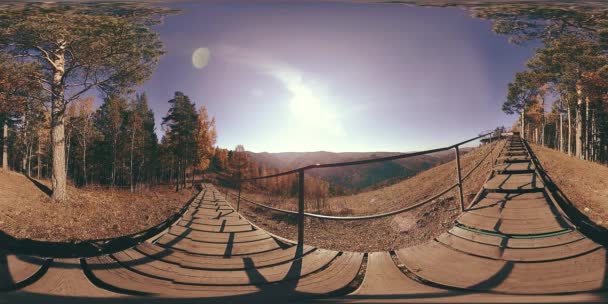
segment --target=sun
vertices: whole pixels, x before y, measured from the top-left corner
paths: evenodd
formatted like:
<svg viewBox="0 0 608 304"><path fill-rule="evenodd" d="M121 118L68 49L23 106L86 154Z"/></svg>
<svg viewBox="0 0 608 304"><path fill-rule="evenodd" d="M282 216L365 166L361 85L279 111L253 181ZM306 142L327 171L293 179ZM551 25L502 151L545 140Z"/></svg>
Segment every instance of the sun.
<svg viewBox="0 0 608 304"><path fill-rule="evenodd" d="M342 135L343 131L338 120L338 116L333 108L329 104L326 99L325 94L315 91L312 87L301 82L289 84L288 89L292 95L290 101L290 111L301 131L316 132L320 132L331 135Z"/></svg>

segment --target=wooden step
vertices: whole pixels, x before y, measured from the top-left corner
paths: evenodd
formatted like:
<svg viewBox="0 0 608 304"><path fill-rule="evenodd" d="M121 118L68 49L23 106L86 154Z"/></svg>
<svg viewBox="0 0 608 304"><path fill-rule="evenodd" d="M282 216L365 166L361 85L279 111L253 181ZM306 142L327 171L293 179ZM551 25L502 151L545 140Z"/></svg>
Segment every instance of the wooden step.
<svg viewBox="0 0 608 304"><path fill-rule="evenodd" d="M251 224L241 225L210 225L200 224L193 221L189 221L181 220L176 225L191 229L196 231L207 232L219 232L223 233L238 232L245 232L254 231L255 228Z"/></svg>
<svg viewBox="0 0 608 304"><path fill-rule="evenodd" d="M164 235L156 241L157 244L166 248L184 251L193 254L216 256L223 256L227 257L245 255L249 255L281 249L278 243L272 238L263 239L258 241L234 243L230 242L225 244L201 242L190 240L192 239L176 237L171 235Z"/></svg>
<svg viewBox="0 0 608 304"><path fill-rule="evenodd" d="M510 248L508 242L514 238L507 238L506 246L500 246L490 245L473 241L463 238L451 233L443 233L435 240L451 248L473 255L509 261L528 262L536 262L549 261L569 258L584 254L602 248L600 245L586 238L582 238L578 240L553 246L518 248ZM535 240L538 238L533 238L528 240ZM541 242L543 240L536 240Z"/></svg>
<svg viewBox="0 0 608 304"><path fill-rule="evenodd" d="M527 263L490 259L472 255L456 250L435 242L398 250L397 255L406 267L416 275L428 281L448 286L482 291L487 290L509 293L544 294L549 293L586 291L603 287L604 275L606 264L606 253L604 249L595 250L585 254L569 258L546 262Z"/></svg>
<svg viewBox="0 0 608 304"><path fill-rule="evenodd" d="M484 184L484 189L497 192L531 192L542 191L544 188L544 182L534 173L523 173L521 174L498 174L494 176Z"/></svg>
<svg viewBox="0 0 608 304"><path fill-rule="evenodd" d="M205 256L189 254L185 252L168 249L148 243L143 243L134 248L139 252L149 257L169 263L179 265L186 268L212 270L243 270L253 268L259 268L286 263L317 250L313 247L309 246L304 246L301 250L296 246L281 250L277 250L254 255L226 258L215 256ZM251 259L251 263L245 263L245 258Z"/></svg>
<svg viewBox="0 0 608 304"><path fill-rule="evenodd" d="M512 163L529 162L531 161L530 157L526 155L527 156L500 156L497 158L497 162L500 163Z"/></svg>
<svg viewBox="0 0 608 304"><path fill-rule="evenodd" d="M535 167L533 163L529 162L522 162L518 163L508 163L498 164L493 167L494 171L500 174L526 173L532 173L535 169Z"/></svg>
<svg viewBox="0 0 608 304"><path fill-rule="evenodd" d="M266 232L262 230L257 230L242 232L208 232L195 230L181 226L173 226L168 230L168 235L185 238L195 241L213 243L221 243L225 244L229 242L240 243L256 241L271 238L271 236Z"/></svg>
<svg viewBox="0 0 608 304"><path fill-rule="evenodd" d="M105 299L118 297L122 295L98 287L91 283L85 275L78 259L54 259L46 273L40 279L29 285L19 290L19 292L24 293L37 294L52 300L52 296L59 296L68 297L74 299L78 297L87 298L103 298Z"/></svg>
<svg viewBox="0 0 608 304"><path fill-rule="evenodd" d="M177 284L200 285L216 285L220 286L243 285L255 285L275 283L285 280L291 280L296 279L300 276L304 276L317 271L327 266L337 255L336 251L318 250L303 257L303 258L290 261L290 262L268 267L260 268L252 267L242 270L205 270L179 267L181 266L152 259L134 250L127 250L127 251L116 253L112 255L123 266L145 275L171 281ZM252 263L251 259L243 258L248 263ZM253 271L257 275L252 275ZM297 272L293 270L297 268Z"/></svg>
<svg viewBox="0 0 608 304"><path fill-rule="evenodd" d="M380 297L385 296L404 295L404 299L410 297L417 299L416 295L427 294L430 296L448 292L445 290L441 289L417 282L409 278L398 269L388 252L374 252L369 254L365 277L361 285L358 290L353 293L354 297L367 295Z"/></svg>
<svg viewBox="0 0 608 304"><path fill-rule="evenodd" d="M552 217L541 219L524 220L516 219L500 219L464 212L457 220L457 222L465 226L478 230L508 235L532 235L554 233L563 231L571 228L564 220L559 217Z"/></svg>

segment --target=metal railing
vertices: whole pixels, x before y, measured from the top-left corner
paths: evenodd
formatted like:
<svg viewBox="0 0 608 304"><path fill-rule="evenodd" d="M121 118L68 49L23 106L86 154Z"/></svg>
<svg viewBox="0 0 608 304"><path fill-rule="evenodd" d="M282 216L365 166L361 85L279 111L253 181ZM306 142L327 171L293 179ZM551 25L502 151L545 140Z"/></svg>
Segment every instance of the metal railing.
<svg viewBox="0 0 608 304"><path fill-rule="evenodd" d="M298 243L303 243L304 231L304 217L306 216L320 219L341 220L365 220L376 219L389 216L394 215L414 209L437 199L455 188L458 188L458 198L461 212L464 211L463 181L467 179L474 170L478 168L487 157L487 155L463 177L461 170L460 151L460 146L464 145L473 141L489 136L490 143L496 139L501 138L501 134L491 131L482 134L476 137L445 147L416 152L411 153L407 153L386 157L344 162L324 164L315 164L275 174L243 179L237 182L238 186L238 190L236 207L237 213L240 209L240 204L241 200L266 209L288 214L297 215L298 229ZM454 149L455 154L457 177L456 183L438 193L431 197L407 207L400 209L378 214L361 216L332 216L305 212L304 202L305 186L305 171L313 169L339 167L359 165L403 159L418 156L450 150ZM247 182L273 178L284 176L291 174L297 174L298 184L298 210L294 211L278 208L258 203L245 198L241 197L243 183ZM492 154L493 148L488 154Z"/></svg>

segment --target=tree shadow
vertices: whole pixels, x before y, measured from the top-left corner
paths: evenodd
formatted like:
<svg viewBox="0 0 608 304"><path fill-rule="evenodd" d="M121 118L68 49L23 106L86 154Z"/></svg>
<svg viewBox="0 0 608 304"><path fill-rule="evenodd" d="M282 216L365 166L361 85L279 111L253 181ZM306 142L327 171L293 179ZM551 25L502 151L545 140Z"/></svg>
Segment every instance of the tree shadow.
<svg viewBox="0 0 608 304"><path fill-rule="evenodd" d="M531 157L537 169L537 171L544 183L547 190L546 192L546 196L557 205L556 207L561 209L567 216L570 221L577 226L578 230L587 237L597 243L602 245L604 248L608 247L608 229L596 224L586 215L579 210L557 186L545 171L540 161L532 151L527 142L525 144L530 153ZM606 253L604 261L604 276L602 285L602 289L605 290L608 286L608 253ZM607 299L604 294L603 300ZM602 267L602 265L598 265L598 267Z"/></svg>
<svg viewBox="0 0 608 304"><path fill-rule="evenodd" d="M51 197L52 193L52 190L45 185L38 181L34 179L27 175L25 175L27 178L29 180L40 190L46 194L47 196Z"/></svg>

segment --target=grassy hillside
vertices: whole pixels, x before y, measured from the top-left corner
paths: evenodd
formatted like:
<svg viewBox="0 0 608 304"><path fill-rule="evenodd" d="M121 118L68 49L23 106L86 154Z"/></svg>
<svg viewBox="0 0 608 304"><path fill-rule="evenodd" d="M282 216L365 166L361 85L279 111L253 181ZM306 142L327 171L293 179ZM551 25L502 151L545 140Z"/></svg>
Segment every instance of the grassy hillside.
<svg viewBox="0 0 608 304"><path fill-rule="evenodd" d="M568 200L593 221L597 224L602 226L608 228L608 167L598 164L574 158L560 152L539 145L531 144L532 148L546 172L551 178L558 188L567 196Z"/></svg>
<svg viewBox="0 0 608 304"><path fill-rule="evenodd" d="M52 241L63 241L107 238L125 235L140 231L160 223L180 209L194 192L187 190L176 193L173 188L160 186L140 193L131 193L126 190L107 190L96 188L90 188L80 189L72 187L68 187L70 198L64 203L54 202L47 196L49 181L42 181L30 180L22 174L0 170L0 231L16 238Z"/></svg>
<svg viewBox="0 0 608 304"><path fill-rule="evenodd" d="M431 204L397 215L381 219L343 222L307 218L306 222L305 243L323 248L352 251L376 251L396 249L423 242L439 234L449 228L460 211L454 195L458 192L453 191ZM455 160L419 173L410 178L390 186L353 195L328 198L319 205L315 199L308 198L306 202L308 212L337 215L366 215L389 211L408 206L433 195L455 183L456 179ZM496 157L503 142L500 142L474 149L461 158L463 172L467 172L483 159L483 163L464 184L465 191L467 203L481 187L489 174L491 167L491 160ZM241 212L254 223L278 235L291 239L297 239L296 218L241 202ZM261 194L245 193L243 195L256 201L287 209L296 210L296 198L282 199Z"/></svg>

